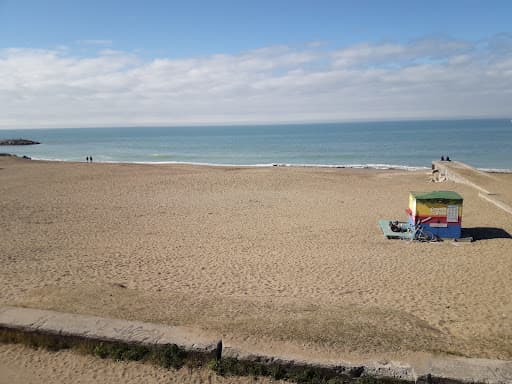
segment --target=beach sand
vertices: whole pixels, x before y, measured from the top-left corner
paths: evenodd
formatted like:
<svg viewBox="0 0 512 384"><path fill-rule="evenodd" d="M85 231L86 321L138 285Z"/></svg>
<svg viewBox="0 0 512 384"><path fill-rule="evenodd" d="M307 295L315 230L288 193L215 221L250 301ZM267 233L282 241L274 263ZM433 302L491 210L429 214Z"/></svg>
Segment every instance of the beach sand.
<svg viewBox="0 0 512 384"><path fill-rule="evenodd" d="M15 305L187 326L221 336L224 341L254 350L329 359L352 358L397 358L416 353L440 353L504 359L512 359L512 239L504 236L512 231L512 216L479 198L476 189L450 182L430 184L427 171L416 171L292 168L236 168L164 165L63 163L0 158L0 246L0 305ZM377 224L378 218L405 219L409 190L455 190L464 196L463 226L479 239L471 243L419 243L385 239ZM507 194L512 197L512 174L493 174Z"/></svg>

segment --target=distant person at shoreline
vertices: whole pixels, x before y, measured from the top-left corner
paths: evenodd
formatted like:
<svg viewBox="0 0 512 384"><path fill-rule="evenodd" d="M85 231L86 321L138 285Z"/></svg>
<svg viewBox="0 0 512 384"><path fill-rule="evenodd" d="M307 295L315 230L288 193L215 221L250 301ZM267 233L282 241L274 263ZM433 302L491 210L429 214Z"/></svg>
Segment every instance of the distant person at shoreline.
<svg viewBox="0 0 512 384"><path fill-rule="evenodd" d="M91 164L93 161L93 157L91 156L89 157Z"/></svg>
<svg viewBox="0 0 512 384"><path fill-rule="evenodd" d="M89 162L89 156L86 157L86 162Z"/></svg>
<svg viewBox="0 0 512 384"><path fill-rule="evenodd" d="M443 155L442 157L441 155L441 161L444 161L445 160Z"/></svg>
<svg viewBox="0 0 512 384"><path fill-rule="evenodd" d="M448 155L446 158L446 161L451 161L450 157Z"/></svg>

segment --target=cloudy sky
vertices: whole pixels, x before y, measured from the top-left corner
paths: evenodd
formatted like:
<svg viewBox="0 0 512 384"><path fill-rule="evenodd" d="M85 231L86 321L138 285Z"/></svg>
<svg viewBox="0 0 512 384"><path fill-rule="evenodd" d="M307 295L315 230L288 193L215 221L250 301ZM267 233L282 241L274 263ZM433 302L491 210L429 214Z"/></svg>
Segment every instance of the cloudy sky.
<svg viewBox="0 0 512 384"><path fill-rule="evenodd" d="M216 2L183 4L151 1L142 3L90 1L79 7L63 1L0 1L0 128L118 126L288 122L472 117L512 117L512 36L509 17L512 9L508 2L451 2L449 7L440 3L393 2L385 8L378 2L286 2Z"/></svg>

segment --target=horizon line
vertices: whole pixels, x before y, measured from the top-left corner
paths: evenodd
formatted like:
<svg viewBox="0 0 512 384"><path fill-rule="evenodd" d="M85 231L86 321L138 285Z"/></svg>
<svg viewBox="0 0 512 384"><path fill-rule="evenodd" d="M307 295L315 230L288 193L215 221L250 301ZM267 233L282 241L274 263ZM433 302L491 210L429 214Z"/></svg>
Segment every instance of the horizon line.
<svg viewBox="0 0 512 384"><path fill-rule="evenodd" d="M429 121L486 120L510 120L512 124L512 118L503 116L454 116L450 117L440 117L428 118L424 117L412 118L407 118L359 119L333 120L289 121L283 121L273 122L269 121L261 122L233 122L211 123L198 123L156 124L139 124L117 125L65 126L59 126L53 127L49 126L33 127L15 127L17 128L0 127L0 131L5 130L32 130L71 129L106 129L145 128L188 128L233 126L253 127L297 125L320 124L336 124L359 123L390 122L406 122Z"/></svg>

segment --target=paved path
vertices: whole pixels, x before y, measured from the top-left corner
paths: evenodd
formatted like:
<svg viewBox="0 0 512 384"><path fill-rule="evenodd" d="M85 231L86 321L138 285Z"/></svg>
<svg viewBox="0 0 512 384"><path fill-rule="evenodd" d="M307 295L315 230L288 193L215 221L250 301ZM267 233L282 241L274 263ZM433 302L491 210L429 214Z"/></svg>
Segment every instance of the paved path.
<svg viewBox="0 0 512 384"><path fill-rule="evenodd" d="M158 345L167 344L175 344L186 350L210 355L217 352L219 344L218 339L201 335L189 328L115 319L26 308L5 307L0 309L0 329L22 332L36 332L57 337L79 337L94 341L109 341L130 344ZM251 362L288 366L302 367L306 366L328 370L354 378L365 376L380 378L389 378L418 383L478 383L499 384L512 383L512 362L495 360L446 357L428 357L415 362L369 362L362 364L357 364L342 362L308 362L295 357L277 356L268 356L248 352L238 349L234 346L227 346L223 351L223 358L229 357Z"/></svg>
<svg viewBox="0 0 512 384"><path fill-rule="evenodd" d="M499 179L491 173L481 171L464 163L456 161L433 161L433 168L439 170L441 176L453 181L465 184L471 186L479 191L479 196L506 212L512 214L512 196L510 193L512 186L502 179Z"/></svg>

